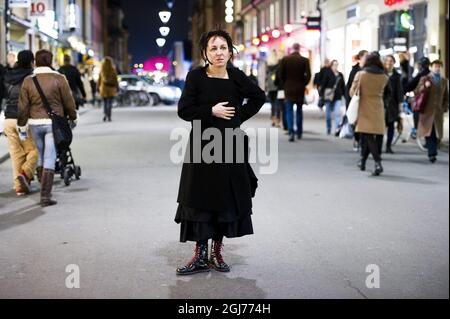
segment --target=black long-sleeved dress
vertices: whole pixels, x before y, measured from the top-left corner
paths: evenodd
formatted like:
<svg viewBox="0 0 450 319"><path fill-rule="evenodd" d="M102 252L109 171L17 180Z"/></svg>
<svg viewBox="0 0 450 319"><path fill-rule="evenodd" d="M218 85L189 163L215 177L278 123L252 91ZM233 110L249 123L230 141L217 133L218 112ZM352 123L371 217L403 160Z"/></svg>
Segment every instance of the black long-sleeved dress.
<svg viewBox="0 0 450 319"><path fill-rule="evenodd" d="M206 66L192 71L188 74L184 90L178 105L178 116L184 120L192 122L196 120L201 124L201 133L208 128L217 128L222 134L222 162L206 163L202 157L201 162L194 162L195 157L193 144L197 142L201 145L201 151L213 138L202 140L199 135L194 137L191 129L188 155L183 165L180 182L178 197L178 207L175 220L181 227L180 242L206 240L216 235L230 238L253 234L253 228L251 219L252 211L252 201L257 185L257 179L248 162L248 144L246 135L242 134L245 154L245 161L238 161L236 157L232 162L225 162L225 130L228 128L237 129L241 134L240 125L257 113L265 102L265 93L256 85L241 71L235 68L227 68L229 79L211 78L207 76ZM232 120L225 120L212 116L212 107L220 102L229 102L229 106L234 106L236 112ZM239 144L235 141L233 148L235 155ZM247 103L243 106L244 99L248 99Z"/></svg>

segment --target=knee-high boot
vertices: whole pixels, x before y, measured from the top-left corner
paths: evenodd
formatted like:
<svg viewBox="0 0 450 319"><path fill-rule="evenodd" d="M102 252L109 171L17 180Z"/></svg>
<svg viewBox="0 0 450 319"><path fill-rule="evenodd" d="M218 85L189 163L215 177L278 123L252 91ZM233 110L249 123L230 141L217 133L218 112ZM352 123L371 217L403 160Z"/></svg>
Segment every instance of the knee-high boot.
<svg viewBox="0 0 450 319"><path fill-rule="evenodd" d="M52 206L57 204L57 202L51 199L52 195L52 191L54 178L54 170L44 169L42 173L41 184L41 206L43 207Z"/></svg>

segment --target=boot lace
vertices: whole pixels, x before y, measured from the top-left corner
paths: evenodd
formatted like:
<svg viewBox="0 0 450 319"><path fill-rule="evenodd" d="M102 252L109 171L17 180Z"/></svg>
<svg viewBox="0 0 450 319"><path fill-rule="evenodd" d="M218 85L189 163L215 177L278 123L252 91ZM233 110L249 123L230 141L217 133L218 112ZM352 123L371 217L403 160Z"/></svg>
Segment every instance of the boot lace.
<svg viewBox="0 0 450 319"><path fill-rule="evenodd" d="M221 253L223 249L224 245L223 243L215 242L214 245L214 253L217 260L221 265L222 263L223 265L224 261L223 257Z"/></svg>

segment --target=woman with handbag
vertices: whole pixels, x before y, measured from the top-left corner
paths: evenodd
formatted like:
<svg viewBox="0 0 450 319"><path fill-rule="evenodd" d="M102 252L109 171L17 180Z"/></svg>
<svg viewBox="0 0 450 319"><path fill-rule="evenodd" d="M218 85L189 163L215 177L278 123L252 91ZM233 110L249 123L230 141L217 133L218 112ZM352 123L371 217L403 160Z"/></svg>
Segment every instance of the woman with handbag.
<svg viewBox="0 0 450 319"><path fill-rule="evenodd" d="M323 75L321 79L321 83L320 87L319 94L325 103L326 109L326 116L327 134L330 135L332 128L332 113L334 113L335 121L335 132L337 137L339 134L339 129L341 125L341 114L342 100L345 94L345 86L344 77L342 73L338 71L339 64L337 60L333 60L330 64L330 67L325 70Z"/></svg>
<svg viewBox="0 0 450 319"><path fill-rule="evenodd" d="M443 64L441 61L436 60L431 63L431 70L430 74L421 78L415 91L415 95L424 97L421 102L423 106L418 106L419 115L417 137L425 137L429 160L433 163L435 163L437 159L439 143L443 136L444 131L443 127L444 123L444 113L448 112L449 98L448 80L441 75L441 68ZM415 103L419 103L417 99Z"/></svg>
<svg viewBox="0 0 450 319"><path fill-rule="evenodd" d="M385 130L385 117L383 97L385 89L388 85L388 76L385 74L383 65L378 52L372 52L368 57L363 70L357 73L353 82L350 92L350 96L359 95L359 104L356 131L361 134L361 158L357 166L364 172L366 169L366 161L371 153L375 161L375 169L372 175L379 176L383 171L381 153L380 151L383 141Z"/></svg>
<svg viewBox="0 0 450 319"><path fill-rule="evenodd" d="M117 77L117 73L112 57L105 57L101 67L101 71L99 76L98 85L100 94L104 101L104 114L103 121L105 122L108 120L110 123L112 120L112 109L113 99L117 96L118 90L119 85Z"/></svg>
<svg viewBox="0 0 450 319"><path fill-rule="evenodd" d="M252 216L252 198L255 193L257 180L248 162L248 140L245 134L240 128L241 124L259 112L265 101L265 93L240 70L233 67L227 68L227 63L233 59L233 43L229 34L221 29L204 34L200 41L201 54L207 66L190 71L178 106L178 114L181 119L192 123L193 129L191 133L188 154L182 169L178 198L178 206L175 221L181 225L180 242L196 241L195 254L191 261L176 270L177 275L187 275L210 271L211 268L221 272L227 272L231 269L222 257L223 237L232 238L253 234ZM201 137L208 128L215 131L214 137L205 140ZM222 152L206 148L211 142L222 146ZM226 131L236 133L234 141L226 137ZM218 154L219 160L215 155L212 161L204 157L212 153ZM208 239L212 239L211 251L208 259ZM244 98L248 102L243 105ZM239 154L240 149L245 154ZM238 159L243 155L242 161Z"/></svg>
<svg viewBox="0 0 450 319"><path fill-rule="evenodd" d="M64 75L57 72L52 69L53 54L46 50L40 50L35 54L36 68L31 76L29 76L24 80L19 99L18 108L18 122L19 136L24 140L27 136L27 126L29 126L39 154L37 163L38 169L38 178L41 183L41 206L44 207L58 204L52 199L52 191L57 155L57 149L55 144L54 131L52 116L49 111L48 106L50 107L52 112L60 117L68 117L71 121L75 122L77 118L76 108L70 87ZM41 92L45 92L44 99Z"/></svg>

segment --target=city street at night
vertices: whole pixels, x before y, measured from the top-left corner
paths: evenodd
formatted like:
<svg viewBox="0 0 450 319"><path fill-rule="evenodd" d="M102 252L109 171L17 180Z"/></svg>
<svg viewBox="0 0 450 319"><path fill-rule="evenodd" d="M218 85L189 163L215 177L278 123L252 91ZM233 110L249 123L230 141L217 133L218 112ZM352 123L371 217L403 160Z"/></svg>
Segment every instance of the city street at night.
<svg viewBox="0 0 450 319"><path fill-rule="evenodd" d="M178 243L179 227L173 220L177 205L176 201L181 165L172 164L169 158L170 148L176 143L169 140L171 130L175 127L186 127L190 125L178 119L173 106L155 108L126 108L115 110L113 123L101 123L101 111L93 109L82 115L79 126L75 129L74 156L83 173L82 178L66 188L57 176L54 196L60 203L55 207L43 209L37 206L39 195L37 191L30 197L18 200L9 185L10 176L9 161L0 166L0 251L0 297L7 298L223 298L448 298L448 261L449 257L448 218L448 152L443 153L439 162L432 166L413 143L396 146L396 155L385 155L385 175L379 178L372 177L369 172L361 172L356 168L357 155L351 149L351 142L325 136L323 114L314 106L306 111L304 140L291 145L281 131L279 138L279 170L275 175L259 175L259 186L254 203L254 236L225 240L224 256L233 268L230 274L211 273L185 278L175 277L175 269L191 258L192 244ZM78 265L80 270L80 289L66 289L66 267L71 264ZM376 264L380 269L380 289L366 288L366 266ZM267 127L268 109L264 108L260 115L248 122L247 127ZM369 201L368 194L377 194Z"/></svg>

